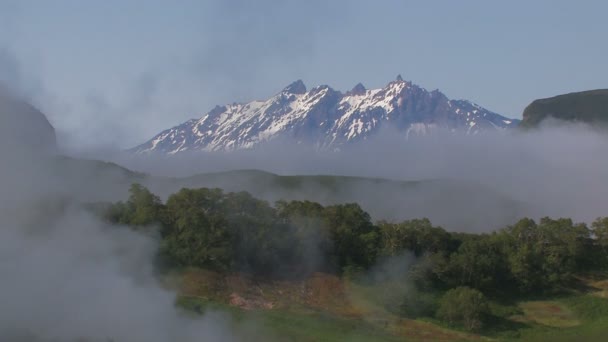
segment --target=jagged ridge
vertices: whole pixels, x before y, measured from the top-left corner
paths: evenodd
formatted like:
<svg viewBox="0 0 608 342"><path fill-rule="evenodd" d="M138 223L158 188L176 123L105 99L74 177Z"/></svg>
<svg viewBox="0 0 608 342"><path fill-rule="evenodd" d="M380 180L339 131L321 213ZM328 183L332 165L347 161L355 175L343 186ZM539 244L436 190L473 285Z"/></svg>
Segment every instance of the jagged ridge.
<svg viewBox="0 0 608 342"><path fill-rule="evenodd" d="M158 152L172 154L180 152L201 150L206 151L247 149L279 137L291 139L295 142L311 144L320 149L335 149L345 144L366 139L384 126L394 128L408 136L412 134L424 134L436 129L446 129L450 131L474 134L484 130L495 130L516 126L519 120L509 119L465 100L451 100L438 90L429 91L399 77L383 88L368 90L360 83L344 94L325 85L319 86L308 91L301 80L296 81L268 100L218 106L199 119L194 119L162 132L147 142L131 150L136 153Z"/></svg>

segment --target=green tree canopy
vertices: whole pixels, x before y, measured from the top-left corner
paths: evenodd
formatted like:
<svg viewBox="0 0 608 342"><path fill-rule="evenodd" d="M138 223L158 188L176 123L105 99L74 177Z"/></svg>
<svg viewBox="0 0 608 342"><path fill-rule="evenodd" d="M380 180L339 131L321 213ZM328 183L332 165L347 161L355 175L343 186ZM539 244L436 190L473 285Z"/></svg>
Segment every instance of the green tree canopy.
<svg viewBox="0 0 608 342"><path fill-rule="evenodd" d="M379 236L378 228L372 224L369 214L362 210L358 204L353 203L349 204L335 205L326 207L323 216L326 226L329 231L333 244L333 252L331 258L336 266L343 270L346 266L368 268L375 262L380 241Z"/></svg>

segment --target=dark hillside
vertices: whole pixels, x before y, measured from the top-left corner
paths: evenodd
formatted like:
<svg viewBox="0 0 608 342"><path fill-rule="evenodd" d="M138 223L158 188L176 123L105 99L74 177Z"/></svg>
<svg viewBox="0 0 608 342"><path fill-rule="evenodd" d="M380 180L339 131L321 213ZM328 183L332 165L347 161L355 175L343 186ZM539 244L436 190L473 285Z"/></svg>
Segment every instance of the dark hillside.
<svg viewBox="0 0 608 342"><path fill-rule="evenodd" d="M522 127L535 127L539 125L541 121L549 117L567 121L573 121L604 125L608 125L608 89L602 89L566 94L544 99L538 99L531 103L524 111L523 116Z"/></svg>

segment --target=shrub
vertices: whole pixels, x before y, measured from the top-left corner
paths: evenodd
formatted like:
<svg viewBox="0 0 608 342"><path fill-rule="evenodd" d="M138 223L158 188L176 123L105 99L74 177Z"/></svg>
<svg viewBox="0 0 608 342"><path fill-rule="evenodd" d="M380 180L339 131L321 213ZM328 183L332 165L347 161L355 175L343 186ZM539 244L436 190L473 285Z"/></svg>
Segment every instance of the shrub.
<svg viewBox="0 0 608 342"><path fill-rule="evenodd" d="M488 303L485 297L480 291L466 287L457 287L446 292L440 301L436 316L447 323L453 325L462 325L466 330L473 331L481 329L489 311L488 307Z"/></svg>

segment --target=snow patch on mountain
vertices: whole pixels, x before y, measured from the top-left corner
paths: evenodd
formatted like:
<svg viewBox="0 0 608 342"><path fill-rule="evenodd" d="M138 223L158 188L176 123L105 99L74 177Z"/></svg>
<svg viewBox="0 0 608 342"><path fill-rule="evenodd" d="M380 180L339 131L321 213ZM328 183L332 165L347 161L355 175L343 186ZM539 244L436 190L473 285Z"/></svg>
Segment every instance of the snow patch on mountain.
<svg viewBox="0 0 608 342"><path fill-rule="evenodd" d="M130 150L139 154L155 152L171 154L187 151L210 151L247 149L279 137L292 139L299 143L309 143L320 149L336 149L345 144L366 139L376 133L383 126L395 128L408 138L414 135L426 135L437 129L474 134L488 130L500 130L516 126L520 120L509 119L466 100L451 100L438 90L429 91L399 77L383 88L367 90L360 82L350 91L344 94L325 85L308 90L301 80L294 82L267 100L218 106L198 119L193 119L158 134L147 142Z"/></svg>

